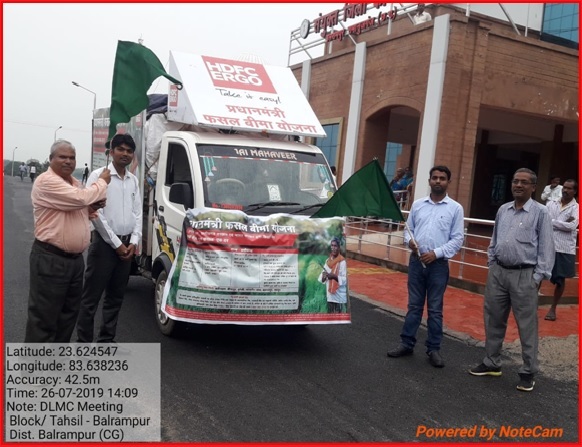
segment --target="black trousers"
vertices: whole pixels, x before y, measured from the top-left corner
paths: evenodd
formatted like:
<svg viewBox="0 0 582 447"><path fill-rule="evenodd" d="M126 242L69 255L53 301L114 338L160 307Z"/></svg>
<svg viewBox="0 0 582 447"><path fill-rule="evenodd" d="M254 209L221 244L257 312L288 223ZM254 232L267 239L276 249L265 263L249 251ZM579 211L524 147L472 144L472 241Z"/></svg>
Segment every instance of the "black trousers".
<svg viewBox="0 0 582 447"><path fill-rule="evenodd" d="M30 256L30 280L28 310L28 316L26 325L25 342L30 343L69 343L73 332L77 318L83 287L84 257L68 258L52 253L37 244L33 244Z"/></svg>
<svg viewBox="0 0 582 447"><path fill-rule="evenodd" d="M131 267L131 261L122 261L111 246L104 241L95 230L92 234L92 240L88 253L85 279L77 325L77 342L92 342L94 338L94 324L95 316L99 303L104 292L102 312L102 320L96 341L105 343L114 341L119 313L121 309Z"/></svg>
<svg viewBox="0 0 582 447"><path fill-rule="evenodd" d="M343 306L341 303L331 302L328 301L327 304L328 313L340 313L344 312L343 310Z"/></svg>

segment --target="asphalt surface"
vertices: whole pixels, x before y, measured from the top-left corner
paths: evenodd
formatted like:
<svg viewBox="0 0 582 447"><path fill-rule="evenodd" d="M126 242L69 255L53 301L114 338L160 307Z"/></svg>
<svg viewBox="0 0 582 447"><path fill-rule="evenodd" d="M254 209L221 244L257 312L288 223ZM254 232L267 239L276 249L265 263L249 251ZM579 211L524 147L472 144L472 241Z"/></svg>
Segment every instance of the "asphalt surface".
<svg viewBox="0 0 582 447"><path fill-rule="evenodd" d="M518 364L508 364L500 378L477 378L466 373L482 356L483 350L446 336L442 350L447 366L442 369L433 369L424 353L425 330L420 328L418 346L413 356L388 360L385 352L397 342L402 323L401 318L369 302L352 298L352 324L312 326L305 328L189 325L175 338L164 337L158 330L154 318L153 285L146 279L134 277L130 281L118 328L118 342L161 343L162 441L171 442L436 442L484 442L486 430L493 430L492 441L578 442L578 384L541 376L535 390L530 393L516 391ZM33 227L29 184L7 177L4 186L4 342L21 342L24 335L28 288L28 257L33 238ZM533 437L543 429L559 429L550 437ZM439 437L431 430L440 428L468 430L445 433ZM538 427L532 434L521 430Z"/></svg>

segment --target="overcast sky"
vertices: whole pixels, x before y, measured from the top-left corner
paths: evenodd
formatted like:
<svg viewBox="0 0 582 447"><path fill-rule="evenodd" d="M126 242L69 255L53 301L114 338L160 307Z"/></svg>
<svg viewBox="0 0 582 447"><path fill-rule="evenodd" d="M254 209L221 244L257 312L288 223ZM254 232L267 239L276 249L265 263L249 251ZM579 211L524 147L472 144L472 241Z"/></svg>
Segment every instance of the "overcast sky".
<svg viewBox="0 0 582 447"><path fill-rule="evenodd" d="M96 93L97 108L109 107L111 98L111 78L118 39L136 42L142 37L143 44L154 52L167 70L170 50L236 59L246 55L260 58L265 64L287 66L291 31L299 27L303 19L313 20L321 12L325 14L341 7L344 3L326 4L102 4L4 4L3 6L4 56L4 100L3 129L4 159L11 160L15 146L15 160L22 161L34 158L42 162L47 158L58 127L56 137L70 140L77 147L77 168L90 161L91 121L94 95L71 84L73 80ZM166 92L168 83L164 78L159 78L150 92Z"/></svg>

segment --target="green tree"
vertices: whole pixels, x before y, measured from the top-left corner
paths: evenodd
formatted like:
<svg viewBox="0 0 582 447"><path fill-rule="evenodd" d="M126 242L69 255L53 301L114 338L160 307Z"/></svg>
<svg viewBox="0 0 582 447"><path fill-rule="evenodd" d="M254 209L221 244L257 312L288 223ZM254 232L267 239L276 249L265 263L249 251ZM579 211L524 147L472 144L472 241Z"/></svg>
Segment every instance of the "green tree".
<svg viewBox="0 0 582 447"><path fill-rule="evenodd" d="M38 172L40 173L45 172L47 171L50 164L49 159L48 161L48 157L42 164L40 170Z"/></svg>

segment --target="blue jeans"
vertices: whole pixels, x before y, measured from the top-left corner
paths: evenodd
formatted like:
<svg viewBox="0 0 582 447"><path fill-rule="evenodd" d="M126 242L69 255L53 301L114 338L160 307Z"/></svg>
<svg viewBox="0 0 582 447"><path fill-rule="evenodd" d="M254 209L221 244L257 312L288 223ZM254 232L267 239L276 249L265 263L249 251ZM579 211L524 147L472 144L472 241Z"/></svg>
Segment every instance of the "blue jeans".
<svg viewBox="0 0 582 447"><path fill-rule="evenodd" d="M443 330L443 298L449 278L449 268L448 261L439 259L423 267L418 257L412 255L410 259L408 277L408 292L409 296L408 309L401 334L401 344L412 350L416 343L416 334L421 322L426 299L428 314L428 336L426 342L427 353L433 351L438 351L442 340Z"/></svg>

